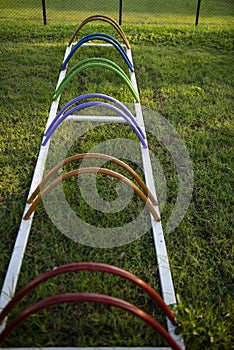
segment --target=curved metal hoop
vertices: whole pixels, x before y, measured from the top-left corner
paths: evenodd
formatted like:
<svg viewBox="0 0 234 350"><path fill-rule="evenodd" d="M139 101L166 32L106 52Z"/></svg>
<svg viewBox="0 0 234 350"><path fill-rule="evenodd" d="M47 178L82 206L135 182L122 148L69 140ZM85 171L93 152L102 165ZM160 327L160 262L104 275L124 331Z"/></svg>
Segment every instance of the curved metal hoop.
<svg viewBox="0 0 234 350"><path fill-rule="evenodd" d="M119 71L124 77L132 83L128 76L127 75L121 67L116 64L116 63L109 59L100 57L90 57L92 58L87 58L78 62L69 70L64 79L68 79L68 77L74 73L78 68L85 64L94 62L98 62L105 63L113 67ZM132 86L133 88L133 85Z"/></svg>
<svg viewBox="0 0 234 350"><path fill-rule="evenodd" d="M122 38L128 48L130 49L130 45L122 29L117 22L113 19L107 16L101 15L95 15L87 18L77 27L73 34L68 43L68 46L70 46L74 39L77 34L82 27L89 22L93 21L98 20L106 22L110 24L115 28Z"/></svg>
<svg viewBox="0 0 234 350"><path fill-rule="evenodd" d="M67 65L71 58L80 46L81 46L88 41L99 40L105 41L109 43L116 48L121 55L132 73L134 70L132 64L121 45L120 44L115 38L107 34L102 33L99 33L95 34L90 34L84 37L73 47L71 51L62 64L62 69L65 69Z"/></svg>
<svg viewBox="0 0 234 350"><path fill-rule="evenodd" d="M32 305L26 309L13 319L12 321L4 330L0 335L0 344L7 337L9 333L23 321L33 314L43 309L56 305L68 303L83 302L90 302L112 306L116 308L122 309L135 316L141 319L146 323L152 327L157 333L161 335L164 340L170 345L173 350L182 350L179 346L162 325L148 314L141 309L132 304L125 301L121 299L116 298L106 295L91 293L66 293L46 298Z"/></svg>
<svg viewBox="0 0 234 350"><path fill-rule="evenodd" d="M133 66L128 57L123 47L119 42L117 39L110 35L105 33L99 32L95 33L89 34L82 38L81 40L85 40L86 42L86 39L91 38L88 40L100 40L100 38L106 38L112 41L118 46L120 50L123 54L123 58L126 58L126 62L128 65L131 71L135 71L134 70Z"/></svg>
<svg viewBox="0 0 234 350"><path fill-rule="evenodd" d="M159 222L160 218L158 214L152 204L141 190L130 180L121 174L108 169L95 167L91 167L89 168L82 168L71 171L61 176L56 179L43 190L32 203L30 207L24 216L23 220L28 220L30 217L32 213L40 202L45 196L45 195L60 183L64 180L77 175L88 173L100 173L105 174L118 179L122 181L129 186L134 189L134 190L138 195L145 203L156 221Z"/></svg>
<svg viewBox="0 0 234 350"><path fill-rule="evenodd" d="M79 67L86 63L95 62L99 62L106 63L114 67L120 71L121 73L127 77L128 77L127 75L122 68L117 65L116 63L109 59L101 57L90 57L80 61L73 66L68 72L66 75L66 77L71 74Z"/></svg>
<svg viewBox="0 0 234 350"><path fill-rule="evenodd" d="M161 309L171 321L173 325L176 325L175 318L174 314L166 304L159 294L150 286L147 283L128 271L121 269L115 266L100 263L86 262L79 263L72 263L57 267L57 268L46 272L40 275L30 282L19 291L11 300L2 311L0 314L0 324L8 315L16 304L18 304L24 297L26 295L38 286L50 279L56 276L68 273L84 271L93 271L105 273L121 277L129 281L137 286L146 292L158 305Z"/></svg>
<svg viewBox="0 0 234 350"><path fill-rule="evenodd" d="M87 94L81 95L75 98L70 101L65 105L64 105L55 117L47 129L44 135L47 136L47 135L60 117L70 106L84 99L95 98L101 98L112 102L122 109L124 113L128 116L137 128L141 134L144 139L145 139L145 135L144 133L136 121L135 117L132 114L128 108L122 103L118 100L114 98L104 94L98 93L89 93L91 94ZM88 61L92 59L90 59L86 59L82 61ZM102 58L99 59L102 60Z"/></svg>
<svg viewBox="0 0 234 350"><path fill-rule="evenodd" d="M65 77L55 92L53 99L56 100L64 88L71 79L78 73L88 68L97 67L106 68L113 71L114 72L119 76L121 77L128 87L136 101L137 102L139 102L139 97L129 78L125 75L118 69L117 69L111 65L99 62L95 62L97 63L92 63L86 64L82 66L77 69L70 75L69 75L67 79Z"/></svg>
<svg viewBox="0 0 234 350"><path fill-rule="evenodd" d="M64 114L50 130L47 134L44 141L42 143L43 146L45 146L54 132L61 123L72 113L88 107L96 106L100 106L108 108L114 111L125 119L132 128L133 130L136 134L142 144L144 148L147 148L147 145L144 139L138 129L135 125L121 110L114 106L110 104L102 102L93 101L91 102L87 102L76 106L71 109Z"/></svg>
<svg viewBox="0 0 234 350"><path fill-rule="evenodd" d="M30 204L36 197L40 191L40 190L51 177L61 168L65 165L68 164L72 163L74 161L86 158L97 159L102 159L113 162L120 166L131 174L142 188L145 194L150 198L153 205L158 205L158 203L153 195L148 188L144 182L139 176L132 168L122 161L117 158L104 154L98 153L86 153L84 154L77 154L66 159L60 162L50 170L33 192L30 197L26 202Z"/></svg>

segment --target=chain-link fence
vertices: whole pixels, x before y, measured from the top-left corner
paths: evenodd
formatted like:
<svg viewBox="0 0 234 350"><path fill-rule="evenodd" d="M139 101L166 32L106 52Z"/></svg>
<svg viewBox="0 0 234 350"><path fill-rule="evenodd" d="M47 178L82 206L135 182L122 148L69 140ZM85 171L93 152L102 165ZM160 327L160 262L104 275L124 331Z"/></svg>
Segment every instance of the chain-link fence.
<svg viewBox="0 0 234 350"><path fill-rule="evenodd" d="M106 15L110 16L120 23L125 24L178 24L223 25L234 25L234 0L90 0L0 0L0 16L1 22L6 21L31 21L51 24L62 23L74 23L76 24L91 15L98 14Z"/></svg>

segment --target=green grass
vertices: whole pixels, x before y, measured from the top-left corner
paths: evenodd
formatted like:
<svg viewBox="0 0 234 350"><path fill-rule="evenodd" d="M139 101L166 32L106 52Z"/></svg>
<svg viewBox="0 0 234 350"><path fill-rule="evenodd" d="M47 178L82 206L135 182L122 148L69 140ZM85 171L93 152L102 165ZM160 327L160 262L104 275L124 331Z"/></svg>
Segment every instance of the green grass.
<svg viewBox="0 0 234 350"><path fill-rule="evenodd" d="M194 191L190 206L184 219L177 229L170 233L165 232L170 263L176 292L179 296L179 304L176 313L187 349L230 350L233 343L232 331L233 325L233 239L232 222L233 154L232 146L233 132L233 30L226 28L205 28L196 30L191 28L125 26L124 30L131 42L142 105L157 111L169 120L183 138L192 160L194 172ZM0 283L2 283L23 212L59 70L63 58L66 42L74 30L74 26L5 25L0 27L1 53L1 101L0 108L1 120L0 129L1 167L0 199L1 203L0 222ZM14 331L3 346L154 346L163 344L151 330L124 313L104 307L94 307L90 305L79 305L53 308L31 317ZM75 261L99 261L119 266L136 274L160 291L156 261L151 232L132 243L115 249L97 249L77 244L63 236L49 219L41 204L37 209L19 281L19 288L37 275L55 266ZM26 299L21 306L52 294L70 291L89 291L114 295L134 303L151 313L164 324L164 318L145 295L128 283L113 277L83 273L70 276L61 276L45 284L45 288L39 288ZM90 75L84 74L65 90L61 104L75 95L94 90L108 93L125 102L131 102L130 95L110 73L102 73L97 69ZM160 161L167 181L167 200L162 216L163 227L167 221L177 196L177 173L168 150L163 147L154 136L148 134L150 149ZM113 135L125 137L130 130L124 126L118 129L114 127L102 128L89 132L75 145L74 151L86 152L96 144ZM106 198L115 199L115 187L110 183L109 192L104 190L100 178L100 192ZM83 28L82 35L92 31L107 31L105 26ZM81 203L80 193L73 193L67 196L73 202ZM94 53L87 48L79 52L77 57L81 59ZM85 204L78 208L87 220L94 220L93 216L88 216ZM122 65L122 61L112 49L107 56ZM129 212L113 219L117 224L128 219ZM104 225L111 224L111 219L103 217ZM66 184L70 190L75 185L72 181ZM106 56L105 51L100 51L99 55ZM140 206L136 200L132 205Z"/></svg>
<svg viewBox="0 0 234 350"><path fill-rule="evenodd" d="M194 24L195 22L197 7L197 0L192 0L185 2L178 0L169 0L160 2L152 0L147 0L139 1L129 0L123 2L123 14L122 19L124 24L136 23L167 24ZM117 22L119 19L119 1L114 1L110 2L106 0L89 2L85 0L80 0L78 4L73 0L66 1L46 2L47 20L49 24L68 23L77 23L84 19L92 14L104 14L113 17ZM11 21L15 22L15 18L25 21L42 21L42 13L41 2L36 2L33 0L26 0L17 2L10 0L1 0L1 16L4 21ZM232 0L206 0L206 2L201 4L199 24L208 25L214 24L219 25L233 25L234 11Z"/></svg>

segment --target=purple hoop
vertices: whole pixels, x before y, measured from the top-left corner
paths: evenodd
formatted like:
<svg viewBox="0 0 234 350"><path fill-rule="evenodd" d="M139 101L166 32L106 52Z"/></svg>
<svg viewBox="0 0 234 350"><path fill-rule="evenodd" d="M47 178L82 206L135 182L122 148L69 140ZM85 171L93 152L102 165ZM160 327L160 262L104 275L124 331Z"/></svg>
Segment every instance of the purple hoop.
<svg viewBox="0 0 234 350"><path fill-rule="evenodd" d="M71 114L75 112L88 107L97 106L102 106L111 109L124 118L132 128L134 132L135 132L142 144L144 148L147 148L147 145L144 139L139 131L136 127L132 122L129 117L116 107L107 103L101 102L94 101L90 102L87 102L83 104L74 107L64 114L58 121L51 129L47 134L45 139L41 145L45 146L52 135L57 128L62 122L64 120Z"/></svg>
<svg viewBox="0 0 234 350"><path fill-rule="evenodd" d="M76 103L83 99L94 98L101 98L110 101L114 103L124 111L125 113L131 120L135 125L141 134L144 139L145 139L145 135L141 128L136 121L135 118L127 107L122 103L118 100L110 96L104 94L98 93L91 93L87 94L81 95L71 100L64 106L61 109L51 123L44 135L47 136L51 129L56 123L59 118L68 108L69 107L75 103Z"/></svg>

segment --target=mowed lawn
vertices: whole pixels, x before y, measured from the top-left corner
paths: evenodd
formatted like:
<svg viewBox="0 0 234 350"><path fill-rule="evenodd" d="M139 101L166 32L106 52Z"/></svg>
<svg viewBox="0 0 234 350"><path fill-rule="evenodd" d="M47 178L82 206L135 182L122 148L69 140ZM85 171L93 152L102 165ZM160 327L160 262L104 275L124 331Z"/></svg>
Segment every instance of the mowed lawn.
<svg viewBox="0 0 234 350"><path fill-rule="evenodd" d="M170 122L183 139L192 160L194 175L194 190L188 211L179 226L172 232L165 231L165 235L174 284L178 299L177 318L179 324L178 332L182 332L187 349L230 350L233 343L233 231L232 227L233 213L232 199L233 195L233 28L158 27L125 25L124 30L131 43L142 106L159 113ZM1 51L0 158L1 165L0 200L0 284L2 284L20 222L36 162L66 43L75 27L62 25L52 26L5 24L0 26ZM104 307L97 307L90 304L52 308L31 317L14 331L4 343L4 347L51 346L160 346L165 345L152 330L123 312ZM112 249L98 249L81 245L70 240L57 229L50 220L41 204L36 212L19 280L19 288L41 273L60 265L76 261L96 261L115 265L130 271L145 280L160 292L160 286L152 237L150 229L144 236L130 244ZM89 291L113 295L134 303L154 316L165 325L165 320L153 303L141 291L117 278L95 274L83 273L70 276L61 276L39 288L27 298L12 315L29 303L54 294L76 291ZM89 91L104 92L129 103L129 96L116 78L97 69L78 78L65 92L64 100ZM170 153L150 132L148 136L150 149L161 165L167 182L167 199L162 215L162 222L165 227L175 204L178 192L178 175ZM107 137L127 137L129 129L114 126L110 129L101 128L84 134L75 146L74 152L86 152ZM82 29L82 36L95 30L116 35L108 25L92 25ZM77 55L79 59L94 55L106 56L106 50L97 51L86 48ZM67 192L68 201L81 203L81 193ZM110 183L110 191L99 192L108 200L115 191ZM116 52L110 52L107 57L122 63ZM120 223L127 218L122 214L115 222Z"/></svg>
<svg viewBox="0 0 234 350"><path fill-rule="evenodd" d="M192 0L185 2L178 0L169 0L160 2L152 0L145 0L139 1L129 0L127 1L122 1L122 23L128 24L132 23L141 24L139 23L162 24L194 24L196 16L198 1ZM98 0L90 1L83 0L51 1L46 1L47 23L51 24L70 23L77 23L84 19L92 14L102 14L113 17L117 22L119 19L119 1ZM15 21L16 18L21 21L40 21L42 24L42 6L40 1L28 0L21 1L5 0L1 0L0 4L1 12L1 18L5 21ZM206 0L200 7L200 15L199 24L204 25L234 25L234 8L232 0Z"/></svg>

